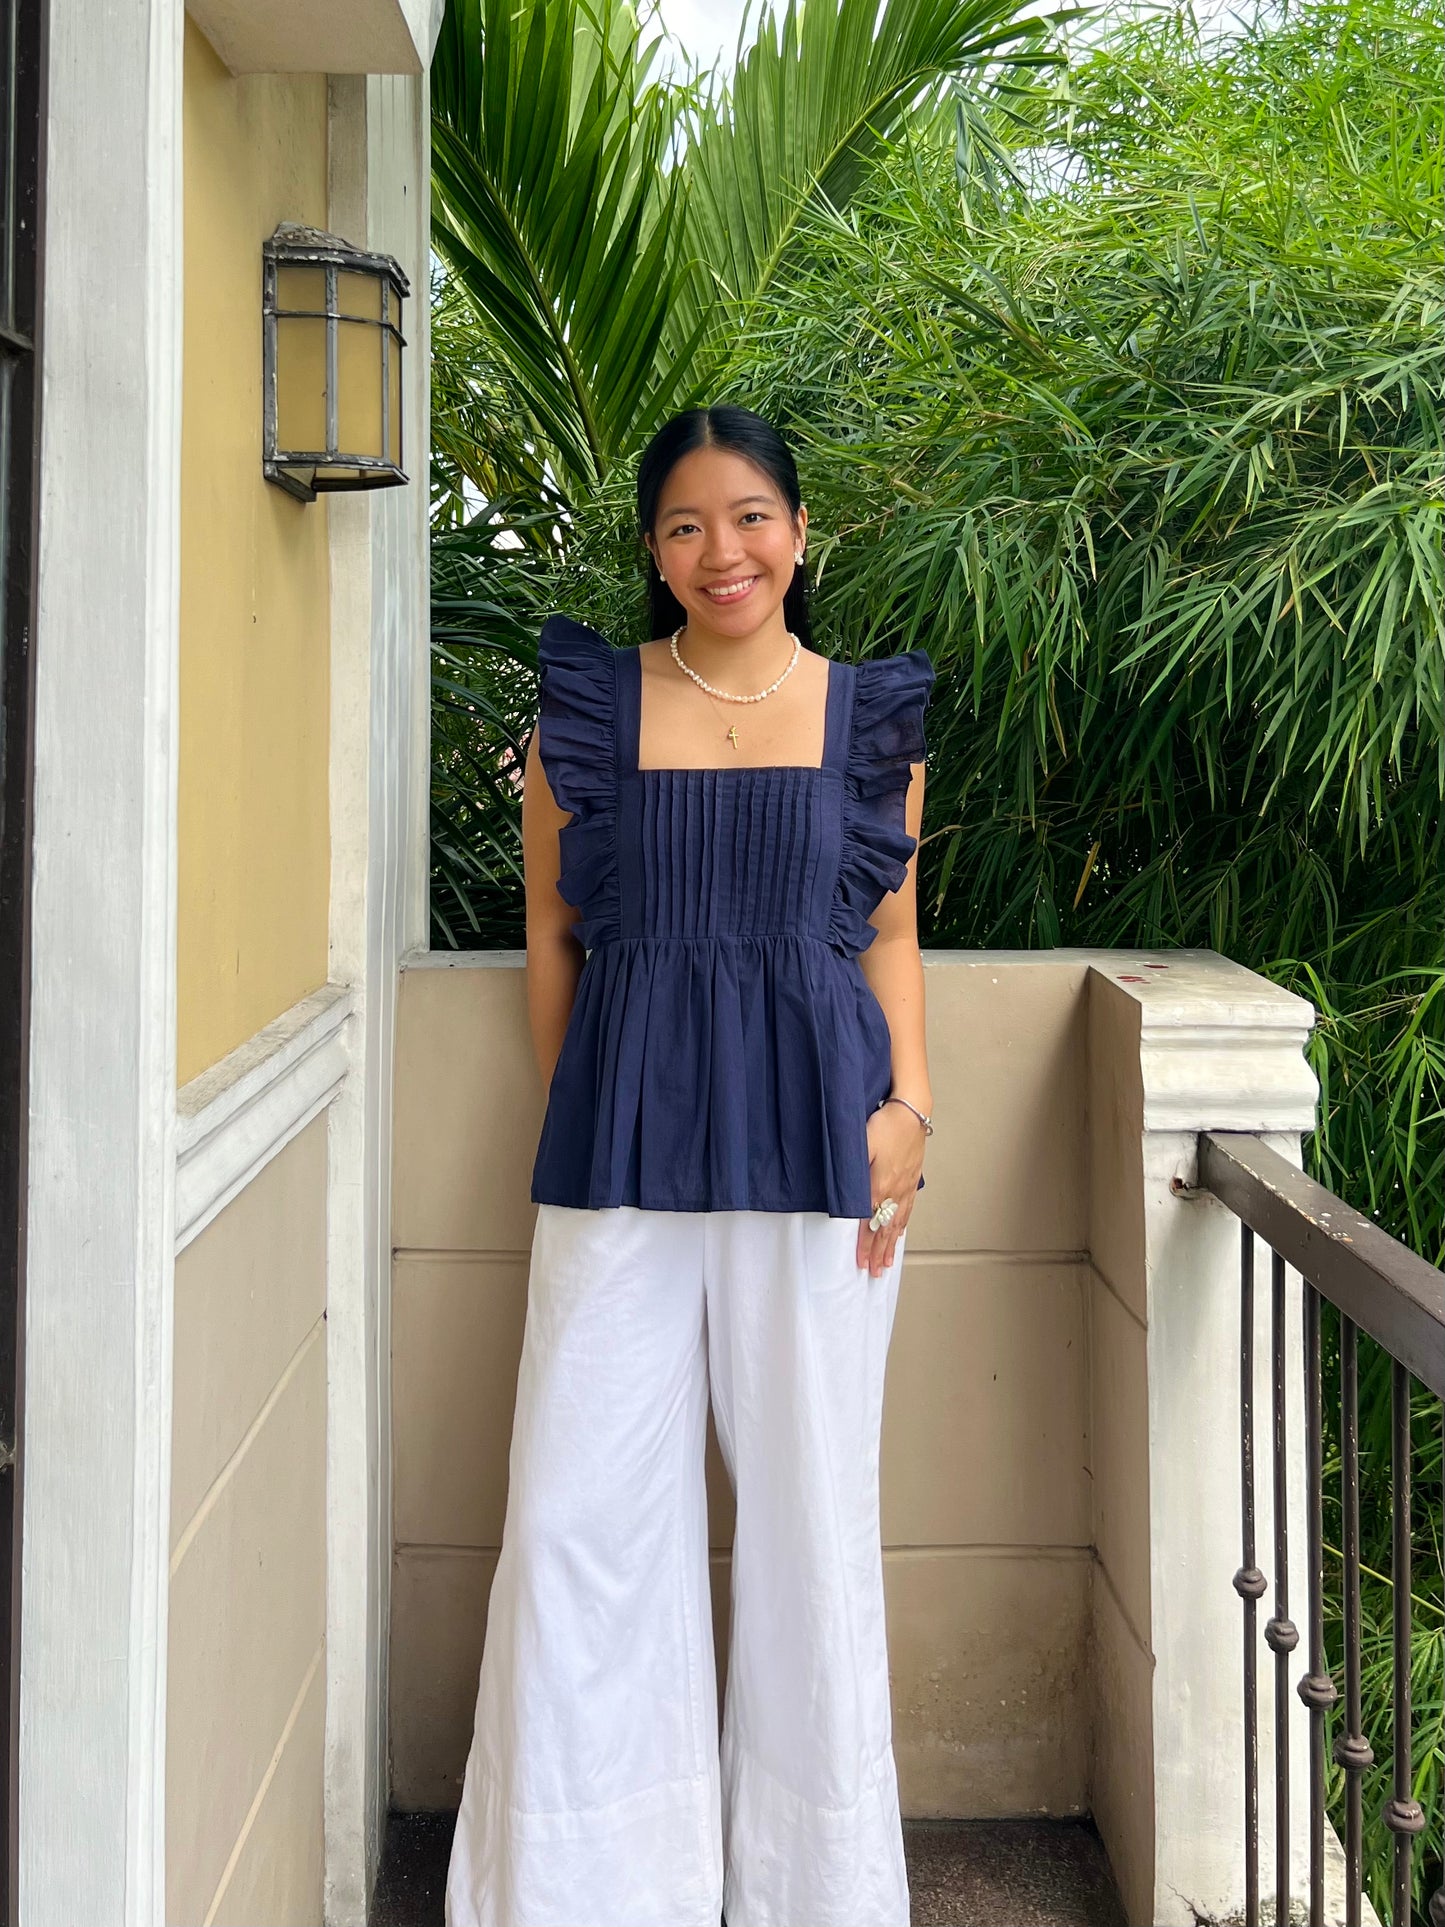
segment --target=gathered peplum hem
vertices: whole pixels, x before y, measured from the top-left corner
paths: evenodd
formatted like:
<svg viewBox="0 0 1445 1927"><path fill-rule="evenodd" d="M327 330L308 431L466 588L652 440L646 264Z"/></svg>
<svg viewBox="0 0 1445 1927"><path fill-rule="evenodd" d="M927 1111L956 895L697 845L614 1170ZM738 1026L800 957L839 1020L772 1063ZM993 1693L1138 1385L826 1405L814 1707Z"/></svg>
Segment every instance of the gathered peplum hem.
<svg viewBox="0 0 1445 1927"><path fill-rule="evenodd" d="M885 894L901 886L917 843L904 826L911 767L925 757L923 717L935 671L924 650L854 665L830 662L823 762L818 767L725 765L715 769L638 769L641 659L567 616L552 616L541 629L539 755L558 807L573 813L560 830L559 894L577 914L572 927L587 953L549 1094L530 1190L533 1202L603 1209L814 1211L863 1219L873 1211L866 1123L892 1085L890 1027L857 958L877 934L868 919Z"/></svg>
<svg viewBox="0 0 1445 1927"><path fill-rule="evenodd" d="M866 1216L872 1211L866 1120L891 1078L887 1020L864 976L814 936L771 934L738 938L626 938L604 942L585 962L549 1097L531 1193L533 1201L600 1207L628 1204L658 1210L814 1210L834 1216Z"/></svg>

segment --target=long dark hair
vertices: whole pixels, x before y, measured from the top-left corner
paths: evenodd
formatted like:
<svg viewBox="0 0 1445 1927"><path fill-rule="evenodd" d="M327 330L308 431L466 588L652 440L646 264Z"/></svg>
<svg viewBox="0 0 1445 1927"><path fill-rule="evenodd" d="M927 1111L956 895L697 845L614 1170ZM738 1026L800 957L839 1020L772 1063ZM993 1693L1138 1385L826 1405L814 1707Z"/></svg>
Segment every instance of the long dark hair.
<svg viewBox="0 0 1445 1927"><path fill-rule="evenodd" d="M796 464L787 443L771 422L744 407L727 403L684 410L659 427L640 457L637 482L637 504L639 535L653 534L661 492L674 466L684 456L700 447L720 447L743 456L770 478L795 516L803 503ZM656 638L672 634L686 619L686 611L660 575L655 558L645 544L651 635ZM806 648L812 645L805 565L797 565L784 597L783 620Z"/></svg>

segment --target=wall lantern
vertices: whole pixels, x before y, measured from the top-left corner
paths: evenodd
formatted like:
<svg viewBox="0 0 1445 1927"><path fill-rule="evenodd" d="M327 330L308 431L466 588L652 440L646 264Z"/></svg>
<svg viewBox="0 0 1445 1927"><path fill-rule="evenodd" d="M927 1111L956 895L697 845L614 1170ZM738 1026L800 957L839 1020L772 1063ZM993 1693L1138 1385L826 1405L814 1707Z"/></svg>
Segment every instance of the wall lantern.
<svg viewBox="0 0 1445 1927"><path fill-rule="evenodd" d="M263 247L263 474L299 499L311 502L319 491L379 488L408 482L402 464L402 363L401 304L410 291L406 275L391 256L357 250L339 236L293 223L281 223Z"/></svg>

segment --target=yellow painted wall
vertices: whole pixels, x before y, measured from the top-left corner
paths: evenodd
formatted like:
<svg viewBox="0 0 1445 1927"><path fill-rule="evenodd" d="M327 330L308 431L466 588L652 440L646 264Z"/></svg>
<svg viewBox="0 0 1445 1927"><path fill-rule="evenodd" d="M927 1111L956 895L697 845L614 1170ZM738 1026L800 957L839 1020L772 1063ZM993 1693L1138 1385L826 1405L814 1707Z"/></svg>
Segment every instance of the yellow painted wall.
<svg viewBox="0 0 1445 1927"><path fill-rule="evenodd" d="M261 471L261 246L281 219L327 226L327 95L324 75L230 75L197 27L186 18L184 78L184 348L182 458L179 811L178 1078L184 1084L327 979L328 970L329 826L328 814L329 574L326 501L303 505L263 479Z"/></svg>

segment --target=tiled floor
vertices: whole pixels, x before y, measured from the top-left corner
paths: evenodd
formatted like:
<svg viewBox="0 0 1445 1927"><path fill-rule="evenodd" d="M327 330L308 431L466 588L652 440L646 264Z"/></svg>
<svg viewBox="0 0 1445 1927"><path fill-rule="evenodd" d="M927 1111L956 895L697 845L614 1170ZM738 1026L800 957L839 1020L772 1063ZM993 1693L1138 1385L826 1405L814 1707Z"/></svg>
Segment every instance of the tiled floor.
<svg viewBox="0 0 1445 1927"><path fill-rule="evenodd" d="M912 1927L1123 1927L1125 1916L1098 1836L1088 1821L1009 1820L1005 1821L906 1821L905 1842L910 1878ZM391 1815L371 1927L443 1927L442 1897L454 1815Z"/></svg>

